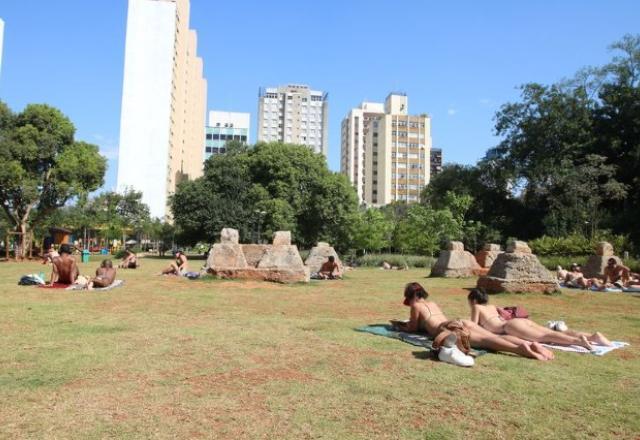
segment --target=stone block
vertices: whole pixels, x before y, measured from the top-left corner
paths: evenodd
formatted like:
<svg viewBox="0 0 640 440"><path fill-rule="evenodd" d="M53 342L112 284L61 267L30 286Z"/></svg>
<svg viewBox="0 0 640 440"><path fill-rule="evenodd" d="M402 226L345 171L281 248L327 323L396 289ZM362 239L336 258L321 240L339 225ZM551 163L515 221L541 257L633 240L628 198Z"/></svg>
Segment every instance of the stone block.
<svg viewBox="0 0 640 440"><path fill-rule="evenodd" d="M559 285L554 275L550 272L541 264L536 256L530 253L518 252L508 252L499 254L486 275L478 279L477 286L485 289L488 293L511 292L518 292L522 293L535 292L551 293L559 290Z"/></svg>
<svg viewBox="0 0 640 440"><path fill-rule="evenodd" d="M487 243L485 245L484 243L483 250L486 251L493 251L493 252L497 251L501 251L501 247L499 244Z"/></svg>
<svg viewBox="0 0 640 440"><path fill-rule="evenodd" d="M230 228L223 228L221 232L220 238L220 242L224 244L239 244L239 234L238 230Z"/></svg>
<svg viewBox="0 0 640 440"><path fill-rule="evenodd" d="M207 267L215 269L242 268L247 268L247 263L242 248L239 244L217 243L219 244L214 244L210 252L207 262Z"/></svg>
<svg viewBox="0 0 640 440"><path fill-rule="evenodd" d="M452 278L469 277L481 274L481 268L475 258L470 252L462 250L443 250L440 254L438 259L432 267L430 276L437 277L448 277ZM452 242L456 243L460 242Z"/></svg>
<svg viewBox="0 0 640 440"><path fill-rule="evenodd" d="M456 241L452 241L448 243L448 250L451 251L464 251L464 245L462 242Z"/></svg>
<svg viewBox="0 0 640 440"><path fill-rule="evenodd" d="M517 241L517 240L510 243L509 243L507 248L507 252L511 253L515 253L532 254L532 252L530 248L526 242L522 241Z"/></svg>
<svg viewBox="0 0 640 440"><path fill-rule="evenodd" d="M275 246L282 245L291 245L291 232L289 231L276 231L274 234L273 239L273 243L271 243Z"/></svg>
<svg viewBox="0 0 640 440"><path fill-rule="evenodd" d="M602 241L604 242L599 242L596 248L596 255L601 256L611 257L614 256L614 249L613 247L610 243Z"/></svg>

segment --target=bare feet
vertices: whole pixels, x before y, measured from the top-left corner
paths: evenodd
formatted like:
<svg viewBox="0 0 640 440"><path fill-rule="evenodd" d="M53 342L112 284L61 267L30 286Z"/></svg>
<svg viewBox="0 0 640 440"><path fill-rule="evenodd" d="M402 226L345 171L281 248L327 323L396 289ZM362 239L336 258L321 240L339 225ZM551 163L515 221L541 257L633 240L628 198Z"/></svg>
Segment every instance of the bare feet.
<svg viewBox="0 0 640 440"><path fill-rule="evenodd" d="M612 345L611 341L606 338L603 334L599 332L596 332L588 338L589 341L597 344L606 346L610 346Z"/></svg>
<svg viewBox="0 0 640 440"><path fill-rule="evenodd" d="M579 337L580 342L581 343L577 344L583 347L586 348L591 351L593 348L588 339L583 335L582 335L580 336Z"/></svg>
<svg viewBox="0 0 640 440"><path fill-rule="evenodd" d="M555 356L552 351L553 350L548 349L541 344L537 342L532 342L531 345L531 349L535 352L540 354L546 358L548 360L552 360L556 357Z"/></svg>
<svg viewBox="0 0 640 440"><path fill-rule="evenodd" d="M544 356L534 351L533 350L530 345L524 343L518 346L518 352L523 356L531 358L542 361L546 361L548 359Z"/></svg>

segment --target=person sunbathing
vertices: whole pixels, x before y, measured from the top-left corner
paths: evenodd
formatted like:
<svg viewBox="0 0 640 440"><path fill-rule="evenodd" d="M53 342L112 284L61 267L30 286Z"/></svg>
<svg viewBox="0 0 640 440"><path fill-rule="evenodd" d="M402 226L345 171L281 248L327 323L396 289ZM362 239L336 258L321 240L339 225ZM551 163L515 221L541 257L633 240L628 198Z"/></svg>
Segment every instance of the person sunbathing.
<svg viewBox="0 0 640 440"><path fill-rule="evenodd" d="M460 325L469 332L471 346L479 348L507 352L538 360L548 360L553 359L553 353L536 342L529 342L507 336L498 336L484 329L474 322L467 320L450 321L435 302L427 301L429 294L419 283L413 282L406 285L404 293L404 305L410 307L410 317L409 322L395 324L402 330L410 332L423 331L427 332L431 337L435 338L453 324Z"/></svg>
<svg viewBox="0 0 640 440"><path fill-rule="evenodd" d="M614 286L618 287L622 287L630 281L630 269L622 264L618 264L615 258L609 258L607 265L604 270L604 287L610 287Z"/></svg>
<svg viewBox="0 0 640 440"><path fill-rule="evenodd" d="M161 275L175 275L182 276L188 272L188 260L185 254L181 250L177 250L175 253L176 261L171 263L168 267L161 271Z"/></svg>
<svg viewBox="0 0 640 440"><path fill-rule="evenodd" d="M323 263L318 273L318 278L323 279L342 279L342 273L339 266L335 261L335 256L329 256L327 262Z"/></svg>
<svg viewBox="0 0 640 440"><path fill-rule="evenodd" d="M139 266L136 254L129 249L125 249L125 255L121 262L119 266L120 268L129 269L135 269Z"/></svg>
<svg viewBox="0 0 640 440"><path fill-rule="evenodd" d="M52 272L50 280L50 284L58 283L71 285L75 283L80 273L75 259L71 255L71 247L67 244L62 244L59 249L59 256L52 258Z"/></svg>
<svg viewBox="0 0 640 440"><path fill-rule="evenodd" d="M115 280L116 274L116 270L113 266L112 260L108 259L104 259L101 263L100 267L96 271L96 276L90 279L87 284L87 289L91 290L96 287L101 288L107 287L111 285Z"/></svg>
<svg viewBox="0 0 640 440"><path fill-rule="evenodd" d="M500 335L512 335L524 340L536 342L569 346L574 344L592 350L591 342L603 345L610 345L609 341L599 331L590 335L585 333L577 332L568 333L555 331L540 325L526 318L515 318L506 320L500 316L496 307L488 304L488 295L483 289L473 289L468 296L469 305L471 309L471 320L492 333Z"/></svg>
<svg viewBox="0 0 640 440"><path fill-rule="evenodd" d="M51 246L43 255L43 259L42 264L52 263L54 258L57 258L61 255Z"/></svg>

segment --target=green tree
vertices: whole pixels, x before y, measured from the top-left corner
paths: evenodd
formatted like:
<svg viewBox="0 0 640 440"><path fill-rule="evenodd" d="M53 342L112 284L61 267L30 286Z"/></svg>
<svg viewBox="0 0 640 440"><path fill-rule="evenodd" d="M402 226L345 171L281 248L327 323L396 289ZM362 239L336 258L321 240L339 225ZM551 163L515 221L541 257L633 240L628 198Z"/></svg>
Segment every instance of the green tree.
<svg viewBox="0 0 640 440"><path fill-rule="evenodd" d="M106 168L106 159L99 154L97 146L74 140L75 129L71 121L57 109L45 105L35 104L28 105L21 113L13 114L4 103L0 103L0 161L4 164L0 169L0 202L7 216L17 231L23 234L21 247L24 251L27 246L27 231L42 223L46 218L72 198L94 190L101 186Z"/></svg>
<svg viewBox="0 0 640 440"><path fill-rule="evenodd" d="M353 245L355 249L367 252L367 251L378 252L385 248L390 247L394 227L394 223L389 219L385 215L380 209L374 208L370 208L359 211L353 222L354 226L353 237Z"/></svg>
<svg viewBox="0 0 640 440"><path fill-rule="evenodd" d="M299 245L309 246L320 240L330 241L339 248L351 240L351 215L357 211L357 195L344 176L329 171L323 156L315 153L305 146L274 143L269 144L261 143L250 149L244 146L230 146L226 154L213 156L206 162L204 176L194 181L182 183L178 188L171 202L175 223L179 228L181 237L185 242L194 243L203 240L213 242L223 227L237 228L243 241L253 241L259 232L259 239L269 239L273 231L283 228L290 229Z"/></svg>
<svg viewBox="0 0 640 440"><path fill-rule="evenodd" d="M406 217L398 223L394 235L395 247L403 252L410 252L425 255L433 255L440 250L443 244L450 240L458 240L462 238L463 234L463 225L457 220L449 209L436 210L419 204L409 206Z"/></svg>

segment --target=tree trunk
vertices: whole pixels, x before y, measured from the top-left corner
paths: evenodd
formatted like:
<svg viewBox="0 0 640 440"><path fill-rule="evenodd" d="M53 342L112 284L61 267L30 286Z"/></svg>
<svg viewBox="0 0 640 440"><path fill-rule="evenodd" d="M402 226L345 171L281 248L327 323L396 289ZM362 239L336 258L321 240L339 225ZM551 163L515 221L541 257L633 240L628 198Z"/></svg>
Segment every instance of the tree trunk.
<svg viewBox="0 0 640 440"><path fill-rule="evenodd" d="M18 226L16 232L20 233L19 238L19 245L15 249L15 259L23 260L26 254L27 244L28 240L26 230L27 232L27 224L23 221Z"/></svg>

